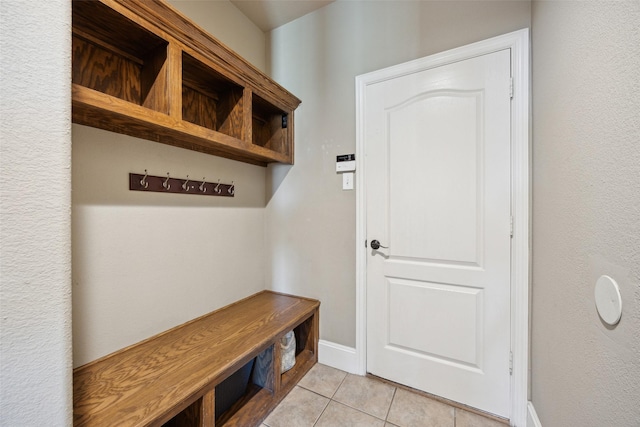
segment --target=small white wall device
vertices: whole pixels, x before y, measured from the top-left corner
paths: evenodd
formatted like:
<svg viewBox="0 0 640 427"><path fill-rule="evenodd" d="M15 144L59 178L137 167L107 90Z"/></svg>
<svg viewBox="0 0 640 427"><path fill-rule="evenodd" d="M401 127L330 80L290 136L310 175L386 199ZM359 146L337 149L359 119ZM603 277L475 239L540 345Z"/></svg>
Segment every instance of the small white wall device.
<svg viewBox="0 0 640 427"><path fill-rule="evenodd" d="M609 325L614 326L620 321L622 312L622 305L621 296L617 282L607 275L603 275L597 280L595 288L595 301L597 310L602 320Z"/></svg>
<svg viewBox="0 0 640 427"><path fill-rule="evenodd" d="M356 169L355 154L347 154L345 155L338 155L336 162L336 172L340 173L343 172L354 172Z"/></svg>
<svg viewBox="0 0 640 427"><path fill-rule="evenodd" d="M345 155L338 155L336 159L336 173L342 173L343 177L343 190L354 190L354 172L356 168L355 154L347 154Z"/></svg>

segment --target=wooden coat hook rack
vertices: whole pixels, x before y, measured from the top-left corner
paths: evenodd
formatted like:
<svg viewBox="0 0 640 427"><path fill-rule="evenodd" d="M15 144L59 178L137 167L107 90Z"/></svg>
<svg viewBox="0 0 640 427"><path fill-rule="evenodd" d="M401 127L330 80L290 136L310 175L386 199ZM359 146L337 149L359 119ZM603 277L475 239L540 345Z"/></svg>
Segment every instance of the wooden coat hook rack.
<svg viewBox="0 0 640 427"><path fill-rule="evenodd" d="M219 181L215 182L207 182L204 177L202 180L191 180L188 175L185 179L177 178L172 178L168 172L166 177L148 175L146 169L144 174L129 173L129 189L133 191L145 191L167 193L173 193L212 196L234 197L235 193L235 183L225 184Z"/></svg>

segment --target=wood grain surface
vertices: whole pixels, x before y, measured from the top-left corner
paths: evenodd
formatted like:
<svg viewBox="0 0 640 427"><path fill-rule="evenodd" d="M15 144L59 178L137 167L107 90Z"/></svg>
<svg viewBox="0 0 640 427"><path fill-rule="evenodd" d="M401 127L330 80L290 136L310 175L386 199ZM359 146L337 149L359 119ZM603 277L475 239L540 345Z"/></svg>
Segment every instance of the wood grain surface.
<svg viewBox="0 0 640 427"><path fill-rule="evenodd" d="M316 318L320 302L265 291L243 300L74 370L74 426L136 426L161 425L203 396L219 383L273 343L285 333L306 320ZM260 389L270 397L263 402L251 399L249 404L272 408L273 402L284 397L280 389L273 393L266 389ZM300 370L306 363L309 369L318 357L309 352L301 361ZM236 417L245 417L244 411L240 411ZM203 413L211 408L195 409Z"/></svg>
<svg viewBox="0 0 640 427"><path fill-rule="evenodd" d="M200 28L166 2L159 0L109 0L91 1L73 0L73 38L72 73L74 85L100 94L91 94L74 87L73 93L73 122L258 165L274 162L293 164L293 112L301 101ZM288 128L282 127L282 115L288 116ZM173 120L159 119L156 113L166 115Z"/></svg>
<svg viewBox="0 0 640 427"><path fill-rule="evenodd" d="M291 163L288 155L270 150L256 145L248 144L244 141L216 131L145 108L73 83L72 88L72 117L74 122L136 137L237 160L263 166L270 162L276 162Z"/></svg>

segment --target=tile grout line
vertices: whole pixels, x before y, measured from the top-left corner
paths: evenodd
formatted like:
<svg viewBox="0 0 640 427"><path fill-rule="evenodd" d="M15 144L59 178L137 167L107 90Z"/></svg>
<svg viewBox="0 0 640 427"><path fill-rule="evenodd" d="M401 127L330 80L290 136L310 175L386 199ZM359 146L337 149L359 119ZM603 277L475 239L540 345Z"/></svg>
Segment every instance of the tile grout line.
<svg viewBox="0 0 640 427"><path fill-rule="evenodd" d="M426 392L377 376L367 372L366 376L388 384L404 390L444 404L456 409L458 411L468 412L474 415L490 421L494 421L502 424L506 427L510 425L508 419L478 409L467 405Z"/></svg>
<svg viewBox="0 0 640 427"><path fill-rule="evenodd" d="M327 409L331 402L334 402L333 397L344 382L348 374L347 372L344 377L331 395L332 396L328 397L328 401L324 408L318 417L313 424L312 427L316 426L320 419ZM327 398L327 396L325 396L312 390L298 384L296 385L303 388L306 390L310 391L315 394L322 397Z"/></svg>
<svg viewBox="0 0 640 427"><path fill-rule="evenodd" d="M393 395L385 416L383 419L378 416L373 414L366 411L361 408L358 408L348 403L339 401L332 398L331 400L337 403L352 409L356 411L374 418L383 421L386 425L388 415L397 389L398 388L394 386L390 386L393 387ZM348 376L353 374L347 374L338 388L334 394L335 395L344 382Z"/></svg>
<svg viewBox="0 0 640 427"><path fill-rule="evenodd" d="M338 386L335 390L330 398L332 401L337 392L343 384L349 374L350 373L346 373L346 374L343 378Z"/></svg>
<svg viewBox="0 0 640 427"><path fill-rule="evenodd" d="M342 402L338 400L334 400L332 396L331 400L336 402L347 407L366 414L369 415L374 416L370 414L345 402ZM335 391L333 396L335 397L335 396L342 385L346 379L350 374L348 373L342 381L339 387ZM373 416L376 418L378 417Z"/></svg>
<svg viewBox="0 0 640 427"><path fill-rule="evenodd" d="M326 396L310 388L303 386L305 385L296 384L296 387L299 387L303 389L311 392L317 395L326 399L329 399L330 401L334 401L333 397L337 392L337 391L344 381L344 379L343 379L340 384L333 393L331 397Z"/></svg>
<svg viewBox="0 0 640 427"><path fill-rule="evenodd" d="M390 424L390 421L388 419L391 407L392 407L397 391L397 387L394 387L393 395L388 409L384 420L385 422L385 424L389 422Z"/></svg>
<svg viewBox="0 0 640 427"><path fill-rule="evenodd" d="M332 400L332 399L320 393L308 388L301 385L297 385L295 386L310 392L316 395L325 399Z"/></svg>
<svg viewBox="0 0 640 427"><path fill-rule="evenodd" d="M330 397L314 390L306 387L297 383L292 391L296 388L308 391L319 397L327 400L325 405L310 427L315 427L319 425L319 421L326 412L329 406L333 402L348 409L349 408L361 414L383 421L383 423L396 427L389 419L390 412L397 396L397 392L401 388L411 393L445 405L453 410L453 423L450 427L457 427L457 418L458 412L466 412L465 410L440 399L434 398L426 393L422 393L407 387L399 386L390 381L373 376L366 376L381 383L385 383L393 388L392 397L384 418L379 417L351 404L342 402L336 399L337 394L348 378L352 374L342 371L344 375L343 377L330 395ZM469 411L476 416L483 419L494 420L482 414ZM267 427L270 427L265 418L262 423Z"/></svg>
<svg viewBox="0 0 640 427"><path fill-rule="evenodd" d="M331 402L331 399L328 399L328 401L324 408L323 409L314 422L313 421L312 427L316 426L322 416L325 412ZM325 397L325 398L327 397L323 396L321 397Z"/></svg>

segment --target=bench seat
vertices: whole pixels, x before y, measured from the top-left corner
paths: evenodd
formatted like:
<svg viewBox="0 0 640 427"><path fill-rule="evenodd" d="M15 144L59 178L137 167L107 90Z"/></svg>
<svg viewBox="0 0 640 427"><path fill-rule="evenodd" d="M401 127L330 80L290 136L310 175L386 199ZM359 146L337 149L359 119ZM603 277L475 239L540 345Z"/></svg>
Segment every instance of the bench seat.
<svg viewBox="0 0 640 427"><path fill-rule="evenodd" d="M74 369L74 426L161 426L165 424L199 426L241 425L245 426L258 425L296 383L317 361L318 323L319 301L265 291L259 293L78 368ZM245 397L218 419L214 421L215 387L270 346L272 357L267 363L268 379L264 387L250 386ZM290 330L296 330L296 366L285 374L280 374L280 338Z"/></svg>

